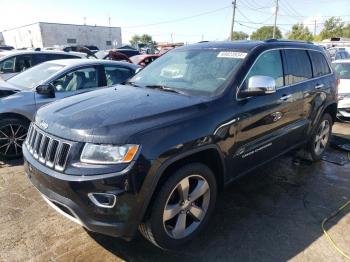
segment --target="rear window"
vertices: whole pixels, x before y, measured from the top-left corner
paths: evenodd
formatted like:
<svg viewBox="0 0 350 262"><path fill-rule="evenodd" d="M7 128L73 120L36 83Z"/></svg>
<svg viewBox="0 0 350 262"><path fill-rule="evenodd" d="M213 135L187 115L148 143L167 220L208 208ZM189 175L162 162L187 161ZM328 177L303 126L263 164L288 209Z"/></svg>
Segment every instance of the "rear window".
<svg viewBox="0 0 350 262"><path fill-rule="evenodd" d="M312 62L313 72L314 77L318 77L331 73L331 71L330 69L327 61L323 54L320 52L313 51L309 51L310 57Z"/></svg>
<svg viewBox="0 0 350 262"><path fill-rule="evenodd" d="M284 51L285 55L285 81L286 85L294 84L300 82L307 80L312 78L312 69L310 60L308 55L306 51L304 50L291 49L287 49Z"/></svg>

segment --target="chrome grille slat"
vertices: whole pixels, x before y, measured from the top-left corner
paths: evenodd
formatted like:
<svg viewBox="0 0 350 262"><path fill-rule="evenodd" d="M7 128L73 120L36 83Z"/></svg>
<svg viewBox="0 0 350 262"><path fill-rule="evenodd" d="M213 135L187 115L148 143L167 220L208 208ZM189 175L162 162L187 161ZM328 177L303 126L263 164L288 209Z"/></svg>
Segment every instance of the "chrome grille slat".
<svg viewBox="0 0 350 262"><path fill-rule="evenodd" d="M65 169L67 162L71 146L70 143L60 139L52 137L41 130L33 124L30 125L25 144L29 152L35 159L49 167L59 171L63 171Z"/></svg>
<svg viewBox="0 0 350 262"><path fill-rule="evenodd" d="M33 149L33 154L34 158L38 159L36 158L38 158L38 153L41 142L43 135L42 133L38 132L36 137Z"/></svg>
<svg viewBox="0 0 350 262"><path fill-rule="evenodd" d="M37 133L37 130L34 130L33 133L33 135L30 142L30 148L29 150L32 155L33 153L34 145L38 131Z"/></svg>

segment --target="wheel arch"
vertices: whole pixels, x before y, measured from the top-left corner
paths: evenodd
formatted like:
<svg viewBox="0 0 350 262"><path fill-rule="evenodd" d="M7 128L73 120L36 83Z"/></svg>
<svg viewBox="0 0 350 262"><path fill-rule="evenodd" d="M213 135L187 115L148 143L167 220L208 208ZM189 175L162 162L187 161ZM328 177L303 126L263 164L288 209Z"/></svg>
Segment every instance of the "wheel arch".
<svg viewBox="0 0 350 262"><path fill-rule="evenodd" d="M337 109L337 103L330 103L332 104L328 104L323 111L322 115L324 115L326 113L330 114L333 120L334 123L336 121Z"/></svg>
<svg viewBox="0 0 350 262"><path fill-rule="evenodd" d="M15 118L20 119L24 121L28 122L28 125L31 121L31 120L25 116L17 113L0 113L0 119L11 118Z"/></svg>
<svg viewBox="0 0 350 262"><path fill-rule="evenodd" d="M219 191L224 188L225 183L226 179L226 168L223 155L219 149L216 145L209 145L196 149L194 149L167 160L158 168L155 178L155 182L151 192L151 196L143 211L142 220L144 220L149 215L149 211L151 208L155 198L161 187L161 186L174 171L187 164L194 163L201 163L209 167L215 175Z"/></svg>

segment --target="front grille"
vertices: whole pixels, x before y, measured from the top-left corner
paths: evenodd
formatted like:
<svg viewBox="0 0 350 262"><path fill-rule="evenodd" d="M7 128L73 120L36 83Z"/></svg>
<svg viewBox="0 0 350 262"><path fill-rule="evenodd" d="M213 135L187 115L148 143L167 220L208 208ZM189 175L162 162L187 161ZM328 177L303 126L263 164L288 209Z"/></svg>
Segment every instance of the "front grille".
<svg viewBox="0 0 350 262"><path fill-rule="evenodd" d="M25 144L28 150L33 157L45 165L58 171L63 171L65 168L71 146L71 144L67 142L57 138L55 138L47 134L38 128L33 124L30 126Z"/></svg>

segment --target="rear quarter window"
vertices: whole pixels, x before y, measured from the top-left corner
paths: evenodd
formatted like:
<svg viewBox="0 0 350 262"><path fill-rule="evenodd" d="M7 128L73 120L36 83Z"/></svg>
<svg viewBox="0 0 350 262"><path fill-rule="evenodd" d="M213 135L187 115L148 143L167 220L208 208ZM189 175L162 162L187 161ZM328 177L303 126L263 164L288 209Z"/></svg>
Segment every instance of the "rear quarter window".
<svg viewBox="0 0 350 262"><path fill-rule="evenodd" d="M284 49L285 63L285 81L286 85L296 84L296 83L304 81L312 78L312 69L310 60L306 50L292 49L286 49L285 51Z"/></svg>
<svg viewBox="0 0 350 262"><path fill-rule="evenodd" d="M309 51L309 53L312 63L313 71L313 75L314 77L318 77L329 74L331 71L328 63L325 57L321 52L313 51Z"/></svg>

